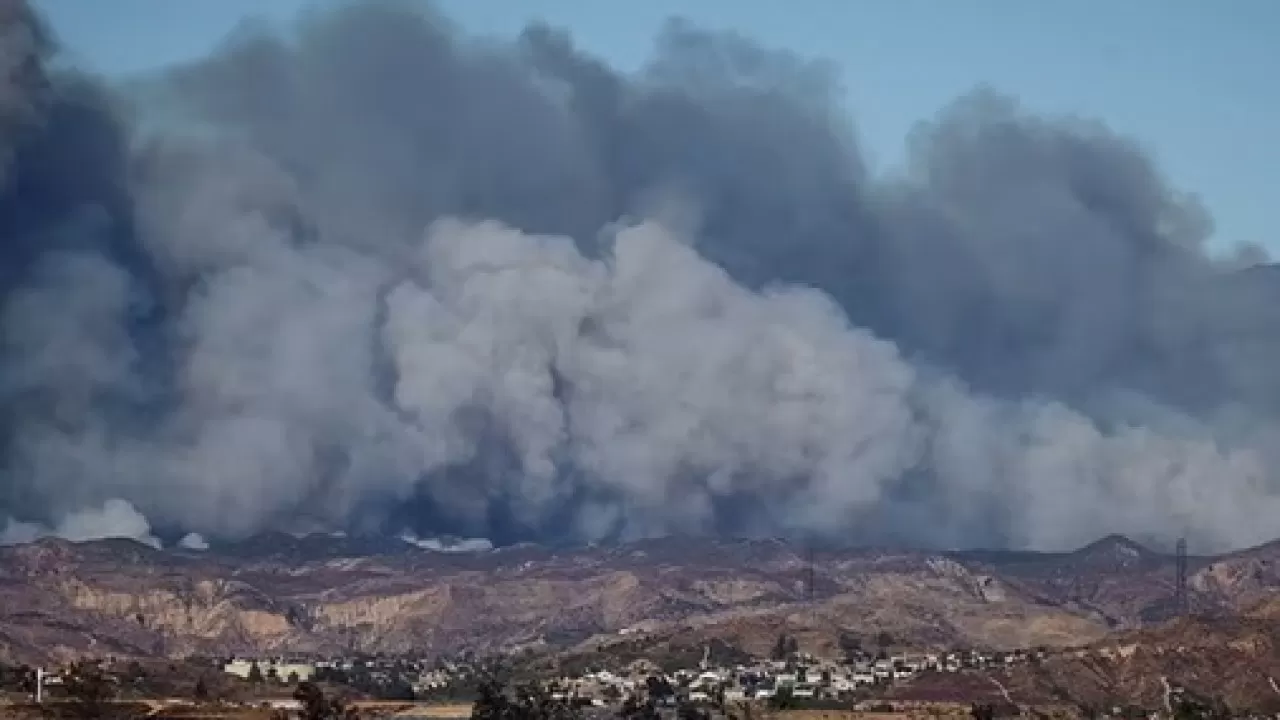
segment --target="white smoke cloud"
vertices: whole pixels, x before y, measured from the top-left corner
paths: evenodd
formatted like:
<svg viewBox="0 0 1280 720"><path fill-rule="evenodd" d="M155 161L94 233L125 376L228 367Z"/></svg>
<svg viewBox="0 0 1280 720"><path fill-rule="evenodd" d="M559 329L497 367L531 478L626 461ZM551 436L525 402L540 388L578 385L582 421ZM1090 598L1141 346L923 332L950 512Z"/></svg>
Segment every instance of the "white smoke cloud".
<svg viewBox="0 0 1280 720"><path fill-rule="evenodd" d="M644 224L621 230L606 260L588 260L566 238L529 237L496 223L434 225L424 246L418 280L398 286L388 298L387 339L397 366L396 399L424 436L449 437L459 429L450 419L471 404L482 404L520 451L521 471L507 480L532 516L546 512L570 491L552 459L562 452L614 501L576 518L585 537L602 528L598 512L625 524L629 536L709 528L718 499L740 491L772 498L776 523L832 533L890 504L912 472L930 473L939 496L917 502L943 541L959 541L996 506L1010 507L1009 533L1019 547L1058 548L1083 544L1109 528L1158 537L1179 524L1205 544L1228 545L1264 540L1280 530L1275 497L1265 494L1266 471L1256 453L1220 449L1208 435L1188 438L1123 427L1108 433L1066 406L1036 402L1007 403L968 392L952 379L916 371L887 343L849 325L840 310L819 292L798 288L748 292L657 224ZM553 394L553 371L571 388L563 402Z"/></svg>
<svg viewBox="0 0 1280 720"><path fill-rule="evenodd" d="M33 542L50 534L47 529L38 524L19 521L9 518L6 522L4 529L0 534L0 545L13 545Z"/></svg>
<svg viewBox="0 0 1280 720"><path fill-rule="evenodd" d="M439 552L454 552L459 553L491 551L494 546L489 540L482 538L465 538L447 541L436 538L421 538L410 532L405 532L399 537L403 542L413 545L421 549Z"/></svg>
<svg viewBox="0 0 1280 720"><path fill-rule="evenodd" d="M57 537L76 542L115 538L132 539L156 548L161 546L160 541L153 535L147 519L126 501L114 498L107 501L99 508L87 508L68 513L51 529L37 524L21 522L10 519L5 529L0 535L0 545L28 543L44 537Z"/></svg>
<svg viewBox="0 0 1280 720"><path fill-rule="evenodd" d="M201 551L209 549L209 545L205 538L198 533L188 533L179 540L178 546L184 549Z"/></svg>
<svg viewBox="0 0 1280 720"><path fill-rule="evenodd" d="M592 540L676 532L805 533L879 541L1063 549L1115 531L1163 541L1185 534L1198 549L1244 545L1280 535L1277 283L1272 268L1254 268L1246 284L1201 253L1208 219L1171 189L1133 144L1089 125L1035 117L988 93L958 103L915 134L906 178L870 178L846 129L833 79L816 64L677 25L662 36L653 66L639 79L615 73L543 27L507 47L475 48L429 17L393 4L358 4L315 16L294 39L248 36L167 79L156 92L182 129L154 119L147 138L127 132L90 82L1 86L0 117L70 101L77 111L14 135L0 118L0 155L24 142L9 169L39 180L41 203L0 190L4 259L0 272L0 397L5 443L0 489L10 515L6 539L113 534L150 538L148 523L220 540L273 528L304 533L409 526L424 534ZM43 53L30 22L1 16L17 50L0 65ZM649 209L665 222L608 224Z"/></svg>
<svg viewBox="0 0 1280 720"><path fill-rule="evenodd" d="M528 235L499 223L449 220L433 223L410 264L327 246L271 251L212 275L187 312L182 411L155 437L124 451L99 445L49 446L47 456L77 457L122 495L136 475L164 477L139 501L144 509L199 533L238 536L303 511L338 525L369 497L407 498L421 478L477 455L476 416L515 449L512 469L468 477L467 485L429 480L424 489L442 506L481 525L491 497L513 497L518 521L537 527L569 509L570 534L582 540L707 531L736 497L764 498L766 507L738 523L746 531L800 530L837 536L857 528L911 524L910 536L943 545L964 544L978 526L998 522L1016 547L1059 548L1081 545L1110 530L1157 538L1184 531L1204 547L1242 545L1280 535L1280 505L1261 457L1247 449L1225 449L1193 424L1172 435L1124 425L1108 431L1064 405L1030 400L1010 402L974 393L946 374L914 367L889 343L853 326L831 299L813 289L779 286L751 292L698 254L693 245L652 221L621 228L601 258L587 258L568 237ZM68 537L150 537L146 520L124 501L112 500L100 511L70 512L52 533ZM911 496L911 483L929 477L929 494ZM386 398L376 388L379 371L393 379ZM31 537L30 526L11 525L7 538ZM379 345L385 348L385 369L377 370Z"/></svg>
<svg viewBox="0 0 1280 720"><path fill-rule="evenodd" d="M209 275L184 315L187 351L179 368L182 408L151 438L109 442L94 433L46 437L38 457L59 458L67 477L94 475L98 492L112 492L195 533L240 536L300 513L340 527L369 498L406 498L418 488L451 512L481 527L493 497L511 497L516 520L533 528L567 516L569 534L582 540L707 531L738 497L763 498L765 506L735 521L744 532L797 530L837 536L866 527L910 526L910 537L960 546L983 524L999 523L1010 543L1026 548L1071 548L1112 530L1160 539L1183 531L1204 547L1248 545L1280 534L1280 502L1262 458L1249 449L1225 449L1194 423L1171 435L1124 425L1108 431L1067 406L1032 400L1009 402L971 392L952 377L909 364L892 344L850 324L838 306L818 290L782 286L750 291L697 253L693 244L653 222L622 227L601 258L588 258L568 237L528 235L494 221L433 223L411 262L332 246L260 248L253 257ZM113 536L150 538L147 521L123 500L111 500L99 511L70 512L50 534L79 539ZM480 455L476 418L514 448L511 468L470 476L466 484L419 479ZM130 494L135 477L163 478L142 495ZM9 541L41 533L26 525L10 525ZM912 495L911 484L928 477L930 493ZM386 396L377 387L380 373L391 380Z"/></svg>

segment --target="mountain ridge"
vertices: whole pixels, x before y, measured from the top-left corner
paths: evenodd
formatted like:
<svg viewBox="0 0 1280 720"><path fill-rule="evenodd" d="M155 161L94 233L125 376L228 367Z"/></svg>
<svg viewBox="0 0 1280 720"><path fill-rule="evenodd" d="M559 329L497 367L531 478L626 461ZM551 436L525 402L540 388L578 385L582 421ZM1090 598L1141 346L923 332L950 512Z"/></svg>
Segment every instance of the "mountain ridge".
<svg viewBox="0 0 1280 720"><path fill-rule="evenodd" d="M87 540L72 540L55 536L44 536L27 543L16 543L0 548L53 543L84 545L124 543L143 546L156 551L241 557L267 556L288 549L312 548L333 555L351 553L356 555L397 554L415 549L435 553L471 553L536 551L550 553L668 548L678 549L690 543L706 547L783 546L796 549L802 555L807 552L925 553L952 556L986 556L1029 559L1072 555L1114 546L1124 546L1144 554L1173 557L1173 553L1155 549L1123 534L1113 533L1070 550L1039 550L980 547L966 548L939 548L887 545L840 544L829 541L818 543L772 536L763 537L674 534L609 543L548 543L524 542L473 549L465 546L467 539L453 536L412 538L380 533L354 534L343 532L292 533L281 531L268 531L237 540L225 541L211 540L202 549L184 547L177 543L158 547L134 538L112 537ZM1280 543L1280 538L1262 544L1222 552L1213 556L1242 554ZM423 546L436 540L441 548Z"/></svg>
<svg viewBox="0 0 1280 720"><path fill-rule="evenodd" d="M441 551L400 539L312 534L301 538L273 534L237 544L211 543L207 549L160 549L132 540L69 541L51 538L0 549L0 652L11 659L40 661L99 653L146 656L286 652L339 654L353 651L434 655L529 648L549 651L640 627L657 643L673 637L728 639L755 652L786 629L803 638L816 651L832 651L841 632L891 633L905 645L925 647L1075 645L1172 617L1175 557L1113 535L1067 553L814 547L784 539L658 538L622 544L552 548L528 544L487 550ZM1189 558L1191 602L1200 613L1233 615L1280 590L1280 542L1215 556Z"/></svg>

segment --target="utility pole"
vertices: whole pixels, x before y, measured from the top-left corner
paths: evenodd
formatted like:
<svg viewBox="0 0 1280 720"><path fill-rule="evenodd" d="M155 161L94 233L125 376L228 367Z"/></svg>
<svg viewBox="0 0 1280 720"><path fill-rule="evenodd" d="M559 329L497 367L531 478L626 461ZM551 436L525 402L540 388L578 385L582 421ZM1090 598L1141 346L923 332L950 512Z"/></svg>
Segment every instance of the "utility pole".
<svg viewBox="0 0 1280 720"><path fill-rule="evenodd" d="M807 600L812 609L815 598L815 553L813 544L810 542L807 548L807 577L806 581L807 589Z"/></svg>
<svg viewBox="0 0 1280 720"><path fill-rule="evenodd" d="M36 671L35 694L35 703L38 705L42 704L43 698L43 689L45 673L42 667L37 667Z"/></svg>
<svg viewBox="0 0 1280 720"><path fill-rule="evenodd" d="M807 552L807 603L809 607L811 633L819 630L818 616L818 609L816 603L816 588L815 551L814 542L811 538L806 548ZM815 652L815 648L811 648L811 652Z"/></svg>
<svg viewBox="0 0 1280 720"><path fill-rule="evenodd" d="M1189 614L1188 577L1187 546L1185 538L1179 538L1176 545L1176 570L1175 603L1176 611L1179 617L1185 617Z"/></svg>

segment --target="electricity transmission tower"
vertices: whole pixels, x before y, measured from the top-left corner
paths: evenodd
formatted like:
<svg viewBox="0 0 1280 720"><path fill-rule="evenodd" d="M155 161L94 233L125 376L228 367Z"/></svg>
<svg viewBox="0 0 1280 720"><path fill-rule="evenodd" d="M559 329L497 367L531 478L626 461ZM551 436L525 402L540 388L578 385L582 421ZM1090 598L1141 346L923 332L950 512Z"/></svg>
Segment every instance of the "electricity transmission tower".
<svg viewBox="0 0 1280 720"><path fill-rule="evenodd" d="M1188 579L1187 546L1185 538L1180 538L1176 545L1176 573L1175 596L1175 611L1179 617L1186 617L1189 613Z"/></svg>

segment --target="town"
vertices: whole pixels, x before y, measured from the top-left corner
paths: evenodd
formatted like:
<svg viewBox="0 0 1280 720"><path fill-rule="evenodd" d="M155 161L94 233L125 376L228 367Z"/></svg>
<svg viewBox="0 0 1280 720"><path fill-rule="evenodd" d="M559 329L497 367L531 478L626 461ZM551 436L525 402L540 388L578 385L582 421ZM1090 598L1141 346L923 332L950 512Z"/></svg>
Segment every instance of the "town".
<svg viewBox="0 0 1280 720"><path fill-rule="evenodd" d="M845 700L872 695L875 690L906 683L924 672L955 672L1004 668L1044 656L1045 650L986 651L958 650L942 653L888 653L850 652L840 659L819 658L790 647L768 658L728 665L711 662L709 650L696 666L665 669L650 660L637 660L625 668L591 667L578 674L554 674L542 679L555 698L581 701L602 707L642 690L677 700L712 703L771 699L782 695L793 700ZM470 682L478 670L472 663L375 658L367 659L338 658L312 661L281 657L277 658L233 658L223 663L222 671L248 682L288 686L307 680L331 681L354 686L387 699L443 698ZM790 639L782 635L779 645L785 648Z"/></svg>
<svg viewBox="0 0 1280 720"><path fill-rule="evenodd" d="M703 651L701 660L686 667L660 658L641 658L622 665L606 660L574 670L515 668L543 688L551 699L584 708L616 708L628 698L644 696L660 707L674 708L688 704L713 708L746 703L761 703L778 709L807 707L842 708L875 701L888 689L905 686L926 673L956 673L1004 668L1034 660L1045 651L1023 650L1000 652L963 649L946 652L890 653L882 649L868 651L846 644L842 658L821 658L800 650L795 638L781 634L768 658L750 658L741 653L734 662L715 661L709 644ZM477 683L495 661L466 658L452 660L369 656L314 658L282 656L189 660L184 675L195 680L189 694L195 701L290 710L299 707L292 691L301 684L317 684L344 694L373 701L466 706L474 700ZM157 672L134 660L101 663L102 671L119 695L148 695L143 677ZM30 691L38 701L65 695L64 687L79 666L27 670L28 683L15 689ZM24 677L21 672L9 671L8 678ZM175 691L182 684L169 681L167 686Z"/></svg>
<svg viewBox="0 0 1280 720"><path fill-rule="evenodd" d="M891 652L883 636L865 650L856 639L841 635L839 657L821 657L802 651L795 637L780 634L768 657L755 658L743 653L727 653L723 641L708 642L695 662L681 662L661 653L629 660L624 653L594 652L589 663L553 653L551 667L519 654L496 657L421 658L360 655L320 658L285 656L194 658L183 661L120 659L76 663L62 668L0 667L0 705L9 710L23 706L46 718L50 708L80 707L72 715L91 717L223 717L318 718L393 717L408 718L603 718L608 717L742 720L777 713L815 711L879 716L1060 717L1208 717L1185 709L1202 705L1178 685L1165 681L1165 714L1123 705L1104 709L1063 704L1020 705L1000 681L1021 666L1041 664L1052 655L1108 654L1103 648L1048 651L1044 648L1011 650L953 649L945 651ZM487 687L520 698L536 692L544 705L572 709L572 715L483 711ZM137 713L103 713L106 706L133 707ZM314 714L318 706L345 710ZM493 684L504 673L504 685Z"/></svg>

